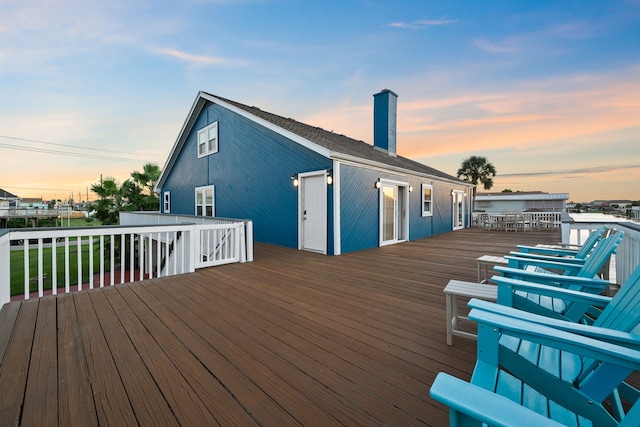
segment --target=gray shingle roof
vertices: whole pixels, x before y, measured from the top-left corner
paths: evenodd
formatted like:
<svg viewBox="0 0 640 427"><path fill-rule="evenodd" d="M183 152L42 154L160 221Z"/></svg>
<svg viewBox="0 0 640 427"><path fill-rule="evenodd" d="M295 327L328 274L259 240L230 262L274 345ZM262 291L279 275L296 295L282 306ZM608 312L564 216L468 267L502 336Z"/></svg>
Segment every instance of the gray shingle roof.
<svg viewBox="0 0 640 427"><path fill-rule="evenodd" d="M208 94L273 124L281 128L293 133L335 153L339 153L415 172L460 182L469 185L469 183L421 163L398 155L397 157L391 156L382 151L376 149L370 144L339 134L299 122L290 118L285 118L262 110L256 107L252 107L212 94Z"/></svg>
<svg viewBox="0 0 640 427"><path fill-rule="evenodd" d="M0 189L0 198L7 199L18 199L19 197L2 189Z"/></svg>

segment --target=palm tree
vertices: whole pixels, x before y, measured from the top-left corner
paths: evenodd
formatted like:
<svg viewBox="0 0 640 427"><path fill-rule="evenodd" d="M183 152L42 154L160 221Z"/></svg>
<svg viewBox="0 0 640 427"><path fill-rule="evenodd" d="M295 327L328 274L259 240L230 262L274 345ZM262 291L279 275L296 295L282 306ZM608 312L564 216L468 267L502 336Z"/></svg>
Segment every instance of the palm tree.
<svg viewBox="0 0 640 427"><path fill-rule="evenodd" d="M153 194L155 185L161 174L161 169L156 164L150 163L146 163L143 167L143 171L141 172L135 171L130 174L135 183L148 190L148 194Z"/></svg>
<svg viewBox="0 0 640 427"><path fill-rule="evenodd" d="M477 156L472 156L463 161L461 166L457 172L457 177L460 178L477 186L479 181L483 185L485 190L489 190L493 185L493 180L492 178L496 176L496 168L490 163L489 163L485 157ZM476 186L473 189L473 204L475 204Z"/></svg>
<svg viewBox="0 0 640 427"><path fill-rule="evenodd" d="M472 156L469 158L464 160L460 168L457 173L458 177L475 185L477 185L479 180L483 185L485 190L489 190L493 185L493 181L492 177L496 177L496 169L490 162L489 164L485 157L477 156Z"/></svg>
<svg viewBox="0 0 640 427"><path fill-rule="evenodd" d="M131 195L130 200L131 204L135 206L134 210L151 211L159 209L159 198L154 191L155 186L161 174L161 169L156 164L148 163L143 166L143 171L141 172L135 171L131 173L131 176L135 185L139 186L140 191L137 195L132 187L130 192Z"/></svg>
<svg viewBox="0 0 640 427"><path fill-rule="evenodd" d="M92 191L101 198L92 204L92 209L96 211L95 216L98 219L105 225L111 225L118 224L119 220L119 216L118 212L123 209L123 196L122 191L114 177L107 177L99 183L93 184L91 187Z"/></svg>

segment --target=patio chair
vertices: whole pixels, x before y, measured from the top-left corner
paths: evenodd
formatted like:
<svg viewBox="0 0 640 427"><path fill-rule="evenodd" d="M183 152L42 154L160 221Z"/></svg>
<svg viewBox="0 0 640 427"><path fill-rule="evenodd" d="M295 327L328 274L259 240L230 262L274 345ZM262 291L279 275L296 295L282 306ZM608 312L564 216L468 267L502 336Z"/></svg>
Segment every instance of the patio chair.
<svg viewBox="0 0 640 427"><path fill-rule="evenodd" d="M594 318L598 317L598 307L608 303L607 296L600 295L611 283L601 279L593 279L570 276L561 276L563 279L562 286L547 285L499 276L495 276L490 279L497 283L497 300L498 304L553 318L562 319L576 322L591 323Z"/></svg>
<svg viewBox="0 0 640 427"><path fill-rule="evenodd" d="M606 225L603 226L591 232L587 238L579 249L572 249L565 247L533 246L518 245L519 254L529 254L533 253L543 255L570 257L582 259L586 258L588 254L592 251L595 246L605 235L608 229Z"/></svg>
<svg viewBox="0 0 640 427"><path fill-rule="evenodd" d="M510 399L440 371L437 375L429 393L432 398L449 406L450 421L449 426L454 427L489 426L512 427L530 426L545 427L561 427L566 425L550 419Z"/></svg>
<svg viewBox="0 0 640 427"><path fill-rule="evenodd" d="M594 249L594 247L606 236L608 229L605 225L600 228L591 232L582 246L578 249L558 248L548 247L517 245L518 251L511 251L509 255L545 260L554 261L571 262L575 260L577 262L584 262Z"/></svg>
<svg viewBox="0 0 640 427"><path fill-rule="evenodd" d="M633 304L640 304L640 298L636 302L632 299L639 291L635 288L640 288L640 264L627 279L613 298L607 296L550 286L497 276L491 278L498 284L497 300L498 304L550 317L571 321L597 325L604 309L621 301L629 301ZM576 287L590 287L601 288L603 280L597 279L575 278Z"/></svg>
<svg viewBox="0 0 640 427"><path fill-rule="evenodd" d="M573 287L573 283L565 281L563 277L572 276L590 278L595 278L609 260L611 255L615 253L624 236L624 231L617 231L601 241L583 263L543 260L519 257L505 256L508 261L508 267L497 266L493 269L503 276L527 281L564 287L569 285L571 289L580 290L587 290L580 287Z"/></svg>
<svg viewBox="0 0 640 427"><path fill-rule="evenodd" d="M545 317L481 300L472 300L469 305L473 308L468 317L478 322L478 356L471 380L473 387L445 374L439 374L430 391L432 397L451 406L450 421L453 426L488 425L545 425L541 418L547 418L565 425L620 426L640 426L640 391L623 381L632 373L640 369L640 335L633 332L640 324L640 310L636 309L640 299L640 286L630 286L621 290L622 294L613 298L593 325L586 325Z"/></svg>

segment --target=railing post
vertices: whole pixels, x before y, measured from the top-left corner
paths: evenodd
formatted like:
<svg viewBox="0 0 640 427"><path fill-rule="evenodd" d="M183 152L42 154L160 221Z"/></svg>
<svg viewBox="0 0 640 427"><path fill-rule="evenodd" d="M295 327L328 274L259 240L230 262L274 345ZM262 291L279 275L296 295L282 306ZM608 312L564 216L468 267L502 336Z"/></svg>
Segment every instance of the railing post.
<svg viewBox="0 0 640 427"><path fill-rule="evenodd" d="M561 216L561 227L562 243L565 244L569 244L570 242L571 224L572 223L574 222L572 218L567 213L563 213Z"/></svg>
<svg viewBox="0 0 640 427"><path fill-rule="evenodd" d="M246 239L246 262L253 262L253 228L252 221L245 221Z"/></svg>
<svg viewBox="0 0 640 427"><path fill-rule="evenodd" d="M234 228L234 249L235 257L238 262L242 262L242 257L243 259L244 255L242 252L242 246L240 242L242 235L241 231L243 227L243 223L238 223Z"/></svg>
<svg viewBox="0 0 640 427"><path fill-rule="evenodd" d="M8 233L1 237L0 238L0 308L6 303L10 302L10 243L11 233Z"/></svg>
<svg viewBox="0 0 640 427"><path fill-rule="evenodd" d="M239 236L240 250L240 262L243 263L247 261L246 240L246 236L245 232L246 228L246 224L244 222L239 224L238 232Z"/></svg>
<svg viewBox="0 0 640 427"><path fill-rule="evenodd" d="M616 263L616 280L618 284L623 284L626 280L640 264L640 232L637 231L628 227L624 227L625 235L615 255Z"/></svg>
<svg viewBox="0 0 640 427"><path fill-rule="evenodd" d="M189 268L188 272L195 272L196 256L200 256L199 252L200 244L200 231L195 224L191 224L190 229L188 232L189 236L189 242L188 240L189 248Z"/></svg>

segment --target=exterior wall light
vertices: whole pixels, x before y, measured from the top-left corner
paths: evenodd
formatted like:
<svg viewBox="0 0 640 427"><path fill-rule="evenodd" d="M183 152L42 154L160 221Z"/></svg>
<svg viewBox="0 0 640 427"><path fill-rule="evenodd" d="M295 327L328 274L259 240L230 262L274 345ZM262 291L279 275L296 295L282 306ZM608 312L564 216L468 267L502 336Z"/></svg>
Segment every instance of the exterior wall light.
<svg viewBox="0 0 640 427"><path fill-rule="evenodd" d="M413 191L413 187L411 186L409 186L408 191L411 192Z"/></svg>
<svg viewBox="0 0 640 427"><path fill-rule="evenodd" d="M374 188L379 189L381 186L381 184L379 180L374 183Z"/></svg>
<svg viewBox="0 0 640 427"><path fill-rule="evenodd" d="M291 178L293 182L294 187L298 187L299 185L298 175L296 174L295 174L291 176Z"/></svg>
<svg viewBox="0 0 640 427"><path fill-rule="evenodd" d="M327 183L328 185L332 185L333 183L333 178L332 173L333 175L333 169L329 169L327 172Z"/></svg>

